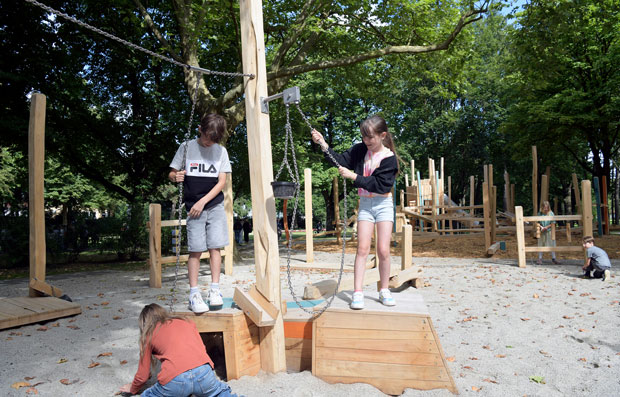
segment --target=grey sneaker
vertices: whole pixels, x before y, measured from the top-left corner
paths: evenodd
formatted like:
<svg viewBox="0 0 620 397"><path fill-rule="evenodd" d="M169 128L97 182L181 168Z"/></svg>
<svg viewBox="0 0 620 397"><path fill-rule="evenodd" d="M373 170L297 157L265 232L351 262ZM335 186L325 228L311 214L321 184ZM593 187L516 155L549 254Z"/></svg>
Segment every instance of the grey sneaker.
<svg viewBox="0 0 620 397"><path fill-rule="evenodd" d="M350 305L351 309L358 310L364 309L364 297L363 292L354 292L352 297L352 301Z"/></svg>
<svg viewBox="0 0 620 397"><path fill-rule="evenodd" d="M223 304L223 300L222 295L219 289L215 290L216 289L210 289L208 298L210 307L211 306L222 306Z"/></svg>
<svg viewBox="0 0 620 397"><path fill-rule="evenodd" d="M210 311L208 306L204 301L201 294L199 293L195 293L190 296L189 303L189 309L193 312L197 314L199 314Z"/></svg>
<svg viewBox="0 0 620 397"><path fill-rule="evenodd" d="M602 281L607 281L610 277L610 271L608 268L606 271L605 269L603 276Z"/></svg>

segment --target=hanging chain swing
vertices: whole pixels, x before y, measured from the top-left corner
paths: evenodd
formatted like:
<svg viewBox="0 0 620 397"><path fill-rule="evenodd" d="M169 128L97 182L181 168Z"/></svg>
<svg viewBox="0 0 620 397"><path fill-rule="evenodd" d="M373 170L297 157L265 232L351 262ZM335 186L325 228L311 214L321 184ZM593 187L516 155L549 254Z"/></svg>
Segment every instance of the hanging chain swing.
<svg viewBox="0 0 620 397"><path fill-rule="evenodd" d="M283 160L276 175L275 182L271 182L274 189L274 197L283 199L294 198L294 207L291 225L291 229L295 228L299 194L300 190L300 181L297 164L289 112L289 103L286 103L285 143ZM344 234L342 241L342 250L338 280L333 294L326 300L326 304L319 310L310 310L302 305L293 288L291 277L291 257L292 237L287 240L287 278L289 289L294 300L298 307L307 313L311 315L313 319L318 317L330 307L339 290L344 268L344 261L346 242L347 194L346 180L343 179L344 209L344 221L342 223ZM277 182L285 164L292 182ZM312 130L312 126L296 101L295 104L302 118L308 127ZM294 172L292 171L287 157L289 140L292 157ZM333 156L328 150L323 150L337 167L339 164Z"/></svg>

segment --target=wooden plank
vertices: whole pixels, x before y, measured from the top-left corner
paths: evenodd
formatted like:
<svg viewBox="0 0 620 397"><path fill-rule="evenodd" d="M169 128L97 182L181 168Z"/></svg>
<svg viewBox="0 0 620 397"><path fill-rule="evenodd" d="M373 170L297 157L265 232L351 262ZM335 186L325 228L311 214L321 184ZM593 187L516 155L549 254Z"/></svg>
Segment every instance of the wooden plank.
<svg viewBox="0 0 620 397"><path fill-rule="evenodd" d="M59 288L33 278L34 279L30 279L29 286L30 288L38 291L41 293L57 298L63 295L63 291Z"/></svg>
<svg viewBox="0 0 620 397"><path fill-rule="evenodd" d="M251 193L252 199L254 238L254 256L256 283L258 290L272 303L281 302L278 241L275 225L276 216L275 201L271 184L273 180L273 170L269 116L261 112L261 98L268 97L263 24L262 2L258 0L240 0L241 35L243 72L253 74L255 79L244 77L246 122ZM273 328L261 335L261 368L269 373L284 371L286 367L282 318L279 315Z"/></svg>
<svg viewBox="0 0 620 397"><path fill-rule="evenodd" d="M581 215L564 215L544 216L540 216L524 216L523 219L526 222L530 222L551 221L574 221L583 219Z"/></svg>
<svg viewBox="0 0 620 397"><path fill-rule="evenodd" d="M149 286L152 288L162 288L161 267L162 262L161 259L161 204L149 204L149 274L150 272L149 281ZM175 238L180 239L180 235Z"/></svg>
<svg viewBox="0 0 620 397"><path fill-rule="evenodd" d="M21 298L4 298L0 299L0 312L3 318L0 321L0 329L8 328L69 316L81 313L81 306L77 304L52 297L38 297L34 298L26 297Z"/></svg>
<svg viewBox="0 0 620 397"><path fill-rule="evenodd" d="M248 294L259 304L262 309L268 313L271 317L275 319L279 313L279 309L275 305L270 302L257 290L256 285L252 285L248 291ZM259 324L255 324L259 326Z"/></svg>
<svg viewBox="0 0 620 397"><path fill-rule="evenodd" d="M487 250L487 255L490 256L494 255L499 249L500 247L500 242L494 242Z"/></svg>
<svg viewBox="0 0 620 397"><path fill-rule="evenodd" d="M312 203L312 170L309 168L304 168L304 194L305 216L306 236L305 234L306 248L306 263L314 263L313 246L313 226Z"/></svg>
<svg viewBox="0 0 620 397"><path fill-rule="evenodd" d="M402 229L401 250L401 271L411 267L413 265L412 256L412 235L413 229L412 225L403 225Z"/></svg>
<svg viewBox="0 0 620 397"><path fill-rule="evenodd" d="M365 311L361 312L346 312L335 309L330 309L330 311L325 313L315 321L322 327L329 328L354 328L380 330L404 330L429 331L427 317L428 316L409 314L403 317L402 313L381 313L379 314Z"/></svg>
<svg viewBox="0 0 620 397"><path fill-rule="evenodd" d="M251 295L240 288L236 286L233 298L234 301L253 322L260 327L269 326L273 326L275 323L275 318L268 313Z"/></svg>
<svg viewBox="0 0 620 397"><path fill-rule="evenodd" d="M162 221L161 222L161 227L175 227L179 226L179 221L177 220L164 220ZM180 226L186 226L186 219L182 219L180 223Z"/></svg>
<svg viewBox="0 0 620 397"><path fill-rule="evenodd" d="M337 360L323 359L317 361L317 376L332 376L336 373L341 377L353 376L367 378L397 379L404 380L426 380L448 382L449 380L447 372L443 367L439 367L416 365L410 365L387 363L377 363L357 362L345 360Z"/></svg>
<svg viewBox="0 0 620 397"><path fill-rule="evenodd" d="M450 382L433 381L423 380L410 380L370 378L352 377L322 376L321 379L329 383L343 383L347 384L360 383L366 383L374 386L386 394L391 395L400 395L404 392L406 388L411 388L419 390L430 390L440 388L450 389ZM457 392L451 390L454 394L458 394Z"/></svg>
<svg viewBox="0 0 620 397"><path fill-rule="evenodd" d="M414 328L410 330L388 330L345 328L338 328L320 327L317 331L317 337L321 339L366 339L389 340L433 340L433 335L428 329L420 330Z"/></svg>
<svg viewBox="0 0 620 397"><path fill-rule="evenodd" d="M28 134L29 208L29 268L30 278L45 281L46 273L46 252L45 229L44 186L45 140L46 96L35 92L31 97L31 101ZM41 295L37 290L29 288L29 296L34 297Z"/></svg>
<svg viewBox="0 0 620 397"><path fill-rule="evenodd" d="M518 266L523 269L526 265L525 240L524 232L523 210L523 206L515 206L516 230L517 244L518 262Z"/></svg>
<svg viewBox="0 0 620 397"><path fill-rule="evenodd" d="M177 256L168 256L166 257L161 257L160 261L162 265L163 264L172 263L176 263ZM189 259L189 255L180 255L179 257L179 261L181 262L185 262ZM210 258L210 255L208 251L206 251L201 254L200 259L206 259ZM226 256L226 251L222 250L220 250L221 256L225 258Z"/></svg>
<svg viewBox="0 0 620 397"><path fill-rule="evenodd" d="M398 288L406 282L423 277L423 269L417 266L414 267L412 266L391 277L389 281L389 288Z"/></svg>
<svg viewBox="0 0 620 397"><path fill-rule="evenodd" d="M593 217L592 212L591 181L587 180L582 180L581 186L582 196L582 204L583 226L583 236L593 236L593 227L592 223Z"/></svg>
<svg viewBox="0 0 620 397"><path fill-rule="evenodd" d="M583 252L584 250L582 246L565 246L545 247L541 247L533 246L531 247L525 247L525 252Z"/></svg>
<svg viewBox="0 0 620 397"><path fill-rule="evenodd" d="M318 359L339 360L346 361L394 364L416 365L427 366L442 367L443 363L439 354L423 353L401 352L378 350L365 350L342 348L319 348L317 351ZM383 341L377 341L379 346Z"/></svg>
<svg viewBox="0 0 620 397"><path fill-rule="evenodd" d="M380 346L382 350L393 352L407 352L438 353L436 345L433 340L425 340L382 340ZM377 348L377 339L347 338L340 338L338 339L331 339L323 340L319 339L313 344L316 348L315 352L321 348L345 348L359 350L373 350Z"/></svg>

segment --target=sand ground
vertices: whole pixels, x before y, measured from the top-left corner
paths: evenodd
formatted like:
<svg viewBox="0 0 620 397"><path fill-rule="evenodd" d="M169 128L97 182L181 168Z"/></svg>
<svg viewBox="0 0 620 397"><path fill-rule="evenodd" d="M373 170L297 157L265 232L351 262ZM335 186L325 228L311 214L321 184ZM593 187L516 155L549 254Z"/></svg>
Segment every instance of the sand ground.
<svg viewBox="0 0 620 397"><path fill-rule="evenodd" d="M548 259L541 267L529 263L525 269L517 268L515 259L436 258L419 256L420 249L413 262L425 269L425 286L420 289L409 288L394 295L397 301L400 294L421 294L428 308L458 390L463 395L500 396L619 396L620 390L620 274L607 281L580 279L581 259L563 259L562 265L552 265ZM147 271L122 272L104 271L48 277L47 281L63 289L84 310L81 315L0 331L0 396L55 396L82 395L113 396L120 386L132 379L138 364L138 335L137 316L144 305L153 302L168 305L175 268L165 268L163 289L149 289ZM384 396L378 389L366 384L327 384L306 371L301 373L260 374L254 377L247 376L229 382L234 392L248 396ZM248 286L254 282L253 256L249 246L240 250L245 259L235 265L233 276L223 275L221 283L224 296L231 297L236 286ZM336 277L335 273L323 271L293 270L292 281L296 294L302 294L305 283ZM27 296L27 279L0 281L2 297ZM339 252L315 252L315 263L340 263ZM403 396L450 396L447 390L422 391L407 389ZM185 269L181 269L177 295L183 301L188 291ZM285 270L281 274L283 299L291 300ZM211 279L204 265L199 281L206 287ZM296 252L291 263L303 263L303 252ZM345 263L352 264L353 254L346 254ZM620 269L620 260L612 259L613 268ZM287 264L284 249L281 253L281 265ZM367 294L376 294L373 286L368 286ZM184 303L179 302L174 308L183 309ZM395 256L392 261L397 264L401 261Z"/></svg>

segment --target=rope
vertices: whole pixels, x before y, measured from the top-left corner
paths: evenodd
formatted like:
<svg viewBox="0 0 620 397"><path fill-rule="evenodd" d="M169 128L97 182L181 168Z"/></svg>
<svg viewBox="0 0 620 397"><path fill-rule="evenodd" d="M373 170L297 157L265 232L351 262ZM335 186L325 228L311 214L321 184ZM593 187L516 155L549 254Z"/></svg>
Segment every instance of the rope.
<svg viewBox="0 0 620 397"><path fill-rule="evenodd" d="M326 304L318 311L310 310L303 306L294 291L291 278L291 254L292 238L288 240L287 247L287 278L290 292L295 302L300 309L311 315L313 320L317 318L327 310L331 305L339 289L344 269L344 259L346 243L347 196L346 180L343 179L344 209L344 235L342 241L342 250L340 268L337 284L334 293L326 300ZM300 189L299 176L294 148L292 132L289 114L289 104L286 104L286 122L285 129L286 131L284 159L276 176L276 180L286 162L289 174L296 184L294 208L292 220L292 230L295 225L299 193ZM289 139L291 144L291 150L296 177L292 173L287 160L287 147ZM295 104L302 118L308 127L312 130L312 126L301 109L297 101ZM323 150L338 167L339 164L334 157L328 150Z"/></svg>
<svg viewBox="0 0 620 397"><path fill-rule="evenodd" d="M120 38L100 29L79 20L62 12L52 8L35 0L24 0L51 13L68 20L97 33L131 48L176 65L188 69L205 74L219 75L229 77L248 77L252 80L255 76L252 74L215 71L197 67L182 63L172 58L164 56Z"/></svg>
<svg viewBox="0 0 620 397"><path fill-rule="evenodd" d="M175 301L176 289L180 264L181 238L182 214L182 209L184 204L183 200L184 182L178 182L179 195L178 200L178 223L174 230L176 238L175 242L176 258L175 275L172 288L172 292L169 303L170 312L173 312L173 306ZM192 101L192 106L186 134L183 145L184 148L183 153L183 158L181 168L179 171L182 171L185 167L187 156L187 147L192 128L192 123L196 106L198 89L200 80L197 75L196 84Z"/></svg>

